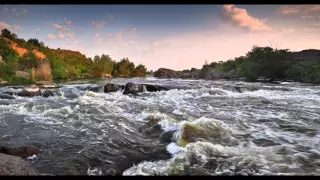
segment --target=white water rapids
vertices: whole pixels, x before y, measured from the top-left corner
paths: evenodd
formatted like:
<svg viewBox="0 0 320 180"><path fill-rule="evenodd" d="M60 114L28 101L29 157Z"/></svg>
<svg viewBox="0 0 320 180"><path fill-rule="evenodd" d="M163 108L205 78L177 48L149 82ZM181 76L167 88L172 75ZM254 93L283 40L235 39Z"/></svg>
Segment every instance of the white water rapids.
<svg viewBox="0 0 320 180"><path fill-rule="evenodd" d="M15 96L15 100L6 100L0 99L0 143L9 146L29 145L39 147L42 151L34 165L40 172L60 175L65 174L71 174L106 175L120 173L124 175L320 175L320 87L297 83L269 84L225 81L183 80L173 80L150 78L135 78L131 79L118 79L95 81L79 81L64 83L62 87L54 91L55 96L47 98L39 97L28 98ZM210 132L209 138L189 144L185 147L178 147L174 141L168 144L160 143L157 139L142 133L139 129L144 128L149 114L162 118L158 123L163 131L177 130L172 139L176 140L184 123L188 122L196 124ZM138 96L123 95L120 91L113 93L103 93L79 90L79 87L95 84L102 85L109 82L123 84L130 82L146 83L160 85L185 87L186 89L173 89L168 91L154 92L145 92ZM0 92L10 91L15 92L21 90L8 87L0 88ZM241 87L242 93L233 90L236 84ZM167 152L169 156L161 156Z"/></svg>

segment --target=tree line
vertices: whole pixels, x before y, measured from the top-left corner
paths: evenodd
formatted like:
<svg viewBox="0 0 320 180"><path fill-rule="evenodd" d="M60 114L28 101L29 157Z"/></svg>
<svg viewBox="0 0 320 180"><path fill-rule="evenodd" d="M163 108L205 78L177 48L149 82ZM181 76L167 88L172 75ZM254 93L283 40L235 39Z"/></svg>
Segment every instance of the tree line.
<svg viewBox="0 0 320 180"><path fill-rule="evenodd" d="M311 83L320 83L320 50L310 49L297 52L291 52L287 49L278 49L270 47L261 47L255 46L243 56L225 61L213 62L209 64L206 62L200 70L193 68L190 70L184 70L180 73L185 73L190 74L194 73L196 78L213 79L221 79L219 78L227 79L244 78L250 81L255 81L260 78L267 79L271 81L278 80L290 80Z"/></svg>

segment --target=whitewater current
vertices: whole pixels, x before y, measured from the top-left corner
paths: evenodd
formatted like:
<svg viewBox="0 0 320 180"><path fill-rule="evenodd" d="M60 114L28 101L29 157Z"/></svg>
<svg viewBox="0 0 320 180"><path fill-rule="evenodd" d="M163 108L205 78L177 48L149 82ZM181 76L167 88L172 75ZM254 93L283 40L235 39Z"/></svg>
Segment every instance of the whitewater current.
<svg viewBox="0 0 320 180"><path fill-rule="evenodd" d="M142 78L117 78L108 80L86 80L72 81L60 84L60 88L51 90L55 96L47 98L39 96L30 98L15 96L14 100L0 99L0 144L11 147L22 146L35 146L42 152L33 158L32 164L39 172L57 175L199 175L320 175L320 86L316 86L294 82L278 84L254 83L231 81L218 81ZM151 92L144 92L135 96L123 95L121 91L112 93L94 92L88 91L83 87L104 85L109 82L123 85L129 82L143 83L160 85L173 88L169 91ZM200 141L192 142L183 147L179 147L176 142L181 132L181 127L186 123L196 124L208 132L207 136ZM158 137L161 133L176 130L170 143L161 142ZM1 87L0 92L18 92L24 87ZM156 126L148 124L150 114L160 119Z"/></svg>

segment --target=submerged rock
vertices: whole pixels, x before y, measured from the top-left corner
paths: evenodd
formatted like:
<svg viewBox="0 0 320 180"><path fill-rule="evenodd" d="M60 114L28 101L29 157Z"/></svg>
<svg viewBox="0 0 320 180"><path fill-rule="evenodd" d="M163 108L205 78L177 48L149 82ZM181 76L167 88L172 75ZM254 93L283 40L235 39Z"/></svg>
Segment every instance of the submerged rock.
<svg viewBox="0 0 320 180"><path fill-rule="evenodd" d="M123 94L136 94L140 92L143 92L143 85L139 84L137 84L129 82L129 83L126 84L124 90Z"/></svg>
<svg viewBox="0 0 320 180"><path fill-rule="evenodd" d="M13 96L5 93L0 93L0 99L15 99Z"/></svg>
<svg viewBox="0 0 320 180"><path fill-rule="evenodd" d="M195 142L198 138L204 137L205 133L204 134L204 129L199 126L195 124L190 123L186 123L182 125L181 131L179 137L177 141L177 145L181 146L185 146L189 143L191 142Z"/></svg>
<svg viewBox="0 0 320 180"><path fill-rule="evenodd" d="M43 97L47 97L54 96L54 95L51 91L47 90L45 90L42 95Z"/></svg>
<svg viewBox="0 0 320 180"><path fill-rule="evenodd" d="M88 87L86 90L98 93L99 91L100 93L103 89L103 87L99 86L90 86L92 87Z"/></svg>
<svg viewBox="0 0 320 180"><path fill-rule="evenodd" d="M0 175L6 176L7 175L38 175L38 174L37 170L32 167L31 166L28 162L19 157L3 154L0 153L0 160L1 158L0 165Z"/></svg>
<svg viewBox="0 0 320 180"><path fill-rule="evenodd" d="M145 85L146 90L149 92L164 91L170 90L168 88L157 85L143 84L144 87Z"/></svg>
<svg viewBox="0 0 320 180"><path fill-rule="evenodd" d="M149 115L148 114L147 120L157 122L161 120L162 118L158 116L152 115L153 114Z"/></svg>
<svg viewBox="0 0 320 180"><path fill-rule="evenodd" d="M120 89L119 86L119 85L111 83L109 83L105 85L104 88L104 92L107 93L112 92L116 92Z"/></svg>
<svg viewBox="0 0 320 180"><path fill-rule="evenodd" d="M282 145L279 143L277 143L267 139L254 139L253 142L257 145L263 147L271 146Z"/></svg>
<svg viewBox="0 0 320 180"><path fill-rule="evenodd" d="M159 138L160 142L167 143L168 143L172 142L174 133L177 131L175 130L170 130L172 131L167 131L162 133Z"/></svg>
<svg viewBox="0 0 320 180"><path fill-rule="evenodd" d="M41 95L41 92L39 87L35 85L31 85L27 87L18 93L18 96L29 97L37 96Z"/></svg>

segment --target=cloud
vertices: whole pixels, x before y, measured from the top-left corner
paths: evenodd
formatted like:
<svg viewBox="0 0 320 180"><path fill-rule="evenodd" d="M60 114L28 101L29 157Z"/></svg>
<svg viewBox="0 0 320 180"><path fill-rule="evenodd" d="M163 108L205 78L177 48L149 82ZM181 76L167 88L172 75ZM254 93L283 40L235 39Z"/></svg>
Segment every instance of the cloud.
<svg viewBox="0 0 320 180"><path fill-rule="evenodd" d="M237 26L244 28L252 32L260 32L271 31L272 29L271 27L265 24L264 20L259 19L252 16L248 14L247 10L242 8L239 8L234 5L223 5L222 8L223 12L223 16Z"/></svg>
<svg viewBox="0 0 320 180"><path fill-rule="evenodd" d="M66 23L67 25L71 25L72 23L72 21L71 20L67 20Z"/></svg>
<svg viewBox="0 0 320 180"><path fill-rule="evenodd" d="M30 11L26 10L28 9L22 8L21 9L23 13L28 13Z"/></svg>
<svg viewBox="0 0 320 180"><path fill-rule="evenodd" d="M308 13L313 12L320 11L320 5L282 5L284 6L280 6L279 11L282 14L291 14L304 13Z"/></svg>
<svg viewBox="0 0 320 180"><path fill-rule="evenodd" d="M3 29L7 29L11 27L10 25L2 21L0 21L0 29L2 30Z"/></svg>
<svg viewBox="0 0 320 180"><path fill-rule="evenodd" d="M20 31L22 29L21 26L15 25L11 25L6 23L2 21L0 21L0 30L5 29L9 29L11 31Z"/></svg>
<svg viewBox="0 0 320 180"><path fill-rule="evenodd" d="M63 26L59 24L55 24L55 22L52 26L56 29L62 29L63 27Z"/></svg>
<svg viewBox="0 0 320 180"><path fill-rule="evenodd" d="M24 8L19 8L15 7L11 9L11 12L8 7L4 7L2 10L2 11L5 15L6 16L20 16L22 14L26 14L30 12L26 9Z"/></svg>
<svg viewBox="0 0 320 180"><path fill-rule="evenodd" d="M95 21L97 22L93 21L92 23L93 27L97 29L101 28L107 23L103 20L101 21Z"/></svg>
<svg viewBox="0 0 320 180"><path fill-rule="evenodd" d="M52 40L55 39L56 39L56 35L52 34L48 34L47 37L47 38Z"/></svg>
<svg viewBox="0 0 320 180"><path fill-rule="evenodd" d="M60 31L58 31L58 38L60 39L62 39L66 36Z"/></svg>
<svg viewBox="0 0 320 180"><path fill-rule="evenodd" d="M2 12L6 14L7 12L8 14L9 9L6 7L5 6L2 10Z"/></svg>
<svg viewBox="0 0 320 180"><path fill-rule="evenodd" d="M12 27L12 30L16 31L20 31L22 29L21 26L16 25L12 25L11 29Z"/></svg>
<svg viewBox="0 0 320 180"><path fill-rule="evenodd" d="M314 17L309 15L305 15L300 18L305 19L312 19Z"/></svg>
<svg viewBox="0 0 320 180"><path fill-rule="evenodd" d="M37 27L36 31L40 31L39 27L38 29Z"/></svg>

